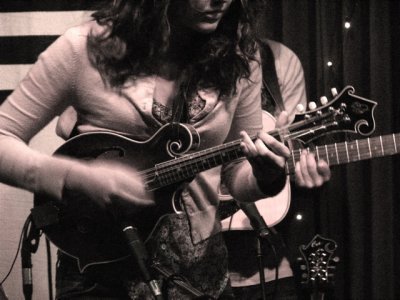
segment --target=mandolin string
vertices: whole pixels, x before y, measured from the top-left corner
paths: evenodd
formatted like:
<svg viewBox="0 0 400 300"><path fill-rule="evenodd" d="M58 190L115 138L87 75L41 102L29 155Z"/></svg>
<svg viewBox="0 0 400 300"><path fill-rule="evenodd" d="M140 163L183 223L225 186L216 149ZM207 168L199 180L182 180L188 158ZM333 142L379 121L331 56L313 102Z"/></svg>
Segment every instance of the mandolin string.
<svg viewBox="0 0 400 300"><path fill-rule="evenodd" d="M219 145L219 146L189 154L176 159L172 159L169 161L163 163L157 164L155 168L148 169L140 174L144 174L146 179L156 176L156 171L158 176L175 176L172 174L176 174L177 166L180 166L180 169L184 169L191 165L196 167L191 169L196 173L199 169L202 171L221 165L215 161L215 156L222 155L221 150L226 152L236 150L238 151L232 153L238 154L234 159L244 157L240 152L239 156L240 146L241 140L237 140L227 144ZM285 140L304 134L302 133L293 133L287 134L284 137ZM279 131L275 130L269 134L276 136L281 132ZM212 158L214 158L214 164L212 164L208 161ZM204 161L208 162L208 167L204 167ZM190 173L187 177L193 176L194 174ZM258 136L256 135L252 138L254 139ZM230 162L233 159L229 159ZM200 168L196 168L199 166L200 164Z"/></svg>
<svg viewBox="0 0 400 300"><path fill-rule="evenodd" d="M161 178L161 181L165 181L168 184L174 183L193 176L198 173L199 169L202 171L221 165L215 161L215 157L232 150L239 150L233 153L239 154L241 139L189 154L184 155L178 158L173 158L165 162L160 163L153 167L139 172L143 179ZM297 129L327 118L333 115L334 111L330 111L330 112L312 117L268 132L271 135L275 137L281 137L284 141L300 137L315 130L311 128L294 131ZM210 162L208 162L209 166L204 168L204 161L208 161L214 157L214 164L210 165ZM187 174L186 176L181 172L177 173L177 165L181 171L186 168ZM249 137L254 141L258 136L257 134ZM196 166L195 168L191 168L191 171L187 171L189 166ZM242 153L234 159L244 157ZM196 168L199 163L201 168ZM224 158L221 159L223 163ZM327 126L323 126L324 129ZM230 162L233 159L229 159Z"/></svg>
<svg viewBox="0 0 400 300"><path fill-rule="evenodd" d="M215 158L219 152L224 149L225 151L229 150L230 151L237 149L241 149L237 147L240 143L240 140L238 140L211 148L196 152L174 159L158 164L154 167L144 170L138 173L145 179L149 179L157 177L162 179L160 181L167 181L167 183L172 183L182 180L186 178L192 177L197 170L207 170L219 165ZM177 166L179 166L181 170L186 169L186 171L187 175L181 173L177 173ZM191 165L197 167L191 168L187 171L187 167ZM214 157L214 162L212 163L209 159ZM174 177L177 177L177 180L174 180ZM173 182L168 181L172 179ZM237 159L240 156L236 156Z"/></svg>

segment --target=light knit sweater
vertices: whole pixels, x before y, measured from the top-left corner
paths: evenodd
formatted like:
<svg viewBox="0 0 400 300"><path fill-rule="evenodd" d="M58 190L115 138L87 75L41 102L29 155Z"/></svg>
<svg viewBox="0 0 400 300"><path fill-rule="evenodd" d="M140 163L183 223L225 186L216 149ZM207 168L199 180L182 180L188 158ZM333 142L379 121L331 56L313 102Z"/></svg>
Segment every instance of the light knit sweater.
<svg viewBox="0 0 400 300"><path fill-rule="evenodd" d="M60 200L68 170L79 162L66 158L50 156L37 152L26 146L30 139L53 118L63 112L67 107L72 106L77 112L79 133L104 130L131 136L138 140L147 140L162 124L152 115L156 77L150 76L128 81L123 88L117 90L105 86L98 71L89 63L86 46L87 38L90 31L98 32L103 29L93 21L70 29L41 54L37 62L15 90L0 107L0 181L15 186L37 193L45 193ZM197 130L201 137L200 149L205 149L232 140L239 139L239 133L242 129L252 135L261 130L261 109L260 105L261 71L259 64L253 61L250 80L239 80L237 88L237 93L229 99L222 99L215 90L203 90L198 93L206 103L202 112L191 118L190 122ZM201 173L188 185L183 194L183 198L190 222L192 238L195 243L204 239L221 230L216 213L218 198L215 183L211 182L216 169L212 169ZM239 201L253 201L266 197L259 188L247 160L242 159L225 166L224 179L232 195Z"/></svg>

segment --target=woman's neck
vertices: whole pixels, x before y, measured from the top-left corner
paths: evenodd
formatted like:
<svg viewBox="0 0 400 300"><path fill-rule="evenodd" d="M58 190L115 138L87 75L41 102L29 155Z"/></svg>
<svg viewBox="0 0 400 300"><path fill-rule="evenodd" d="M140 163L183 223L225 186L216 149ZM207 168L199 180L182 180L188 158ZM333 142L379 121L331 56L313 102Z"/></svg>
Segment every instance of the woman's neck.
<svg viewBox="0 0 400 300"><path fill-rule="evenodd" d="M205 43L208 38L208 35L202 34L186 28L178 26L171 26L171 32L169 48L167 54L170 57L179 61L190 59L197 53L199 48Z"/></svg>

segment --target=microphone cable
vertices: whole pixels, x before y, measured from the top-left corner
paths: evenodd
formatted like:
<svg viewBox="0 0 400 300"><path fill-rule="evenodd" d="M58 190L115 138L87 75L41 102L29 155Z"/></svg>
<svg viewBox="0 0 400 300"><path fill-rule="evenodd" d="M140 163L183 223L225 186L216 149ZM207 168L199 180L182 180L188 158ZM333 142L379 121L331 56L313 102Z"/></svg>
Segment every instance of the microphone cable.
<svg viewBox="0 0 400 300"><path fill-rule="evenodd" d="M46 245L47 261L47 265L48 281L49 299L49 300L53 300L53 291L52 272L52 264L51 249L51 245L49 240L46 236L45 242L46 240Z"/></svg>

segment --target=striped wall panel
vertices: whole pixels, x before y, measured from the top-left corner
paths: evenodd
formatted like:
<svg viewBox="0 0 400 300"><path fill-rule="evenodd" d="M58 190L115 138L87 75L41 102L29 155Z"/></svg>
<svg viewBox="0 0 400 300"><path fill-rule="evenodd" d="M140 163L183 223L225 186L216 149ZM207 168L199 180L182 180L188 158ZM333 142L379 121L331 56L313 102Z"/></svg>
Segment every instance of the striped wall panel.
<svg viewBox="0 0 400 300"><path fill-rule="evenodd" d="M88 20L91 13L101 1L95 0L0 0L0 103L3 102L26 74L41 52L45 49L61 34L68 28ZM25 220L32 207L32 194L25 191L8 186L0 183L0 281L6 275L17 250L20 233ZM44 238L42 238L37 252L32 256L33 264L33 299L48 299L47 273L47 261ZM30 141L31 148L50 155L63 141L54 135L56 120L55 119ZM4 282L3 287L9 299L23 299L20 256L16 263L8 279ZM54 270L56 258L56 252L53 246L52 252L53 264L53 284L54 282Z"/></svg>
<svg viewBox="0 0 400 300"><path fill-rule="evenodd" d="M86 10L90 10L94 9L100 5L102 1L98 0L2 0L0 3L0 12L22 12L45 11L63 11Z"/></svg>
<svg viewBox="0 0 400 300"><path fill-rule="evenodd" d="M37 59L39 54L43 51L61 34L68 28L78 24L90 18L90 13L100 5L102 1L90 0L0 0L0 103L2 103L26 74L30 67Z"/></svg>

